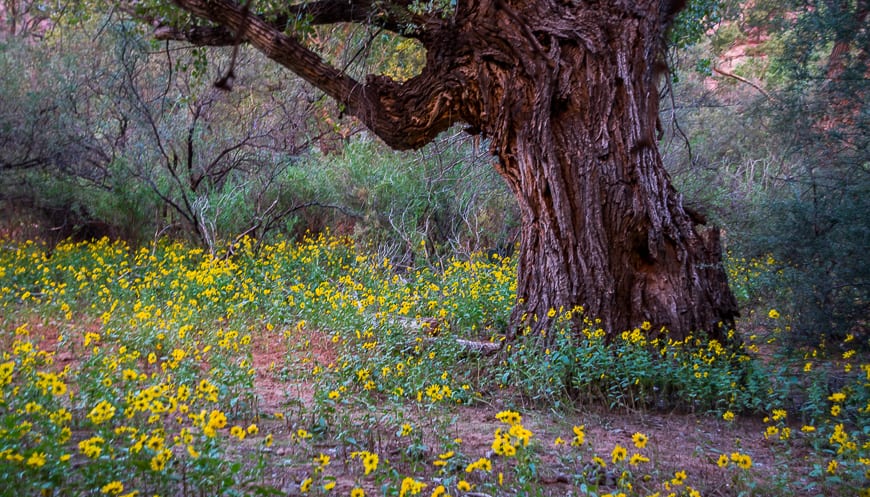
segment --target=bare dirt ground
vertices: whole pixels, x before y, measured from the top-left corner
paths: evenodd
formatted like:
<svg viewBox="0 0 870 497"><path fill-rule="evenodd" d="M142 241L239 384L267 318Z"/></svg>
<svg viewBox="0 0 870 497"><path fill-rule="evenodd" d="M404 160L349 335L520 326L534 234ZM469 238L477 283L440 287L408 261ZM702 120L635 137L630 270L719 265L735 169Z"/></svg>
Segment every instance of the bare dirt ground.
<svg viewBox="0 0 870 497"><path fill-rule="evenodd" d="M725 471L716 464L719 455L737 451L752 455L754 473L764 482L776 473L775 444L764 439L765 424L758 417L738 416L730 422L709 414L611 411L599 406L578 405L557 412L540 405L523 405L521 400L501 391L474 406L449 406L440 416L455 419L448 427L449 433L433 433L445 427L426 420L427 412L411 407L404 412L408 420L428 432L422 442L430 448L425 460L434 461L439 454L438 439L461 439L461 452L473 458L492 455L493 432L502 425L495 418L495 413L508 408L522 412L524 426L532 431L540 458L540 485L544 495L569 495L570 475L580 472L582 468L566 466L564 454L572 448L553 444L558 437L570 443L573 425L584 425L588 440L597 455L608 460L613 447L618 444L634 452L631 436L638 431L650 437L647 449L640 451L650 458L660 481L680 470L687 472L689 484L707 496L732 496L738 493ZM287 348L286 341L274 337L262 336L254 342L254 364L257 370L256 385L264 427L274 434L275 444L270 450L283 457L299 451L292 433L306 421L289 417L277 423L267 415L297 406L304 409L310 406L314 393L312 385L284 376L278 366L295 352ZM272 466L267 473L270 483L291 495L298 493L298 483L311 473L312 464L294 465ZM337 356L327 334L311 331L307 334L314 363L327 364ZM377 424L367 428L388 458L403 450L402 444L388 428ZM345 495L353 488L357 470L346 464L331 468L337 479L336 490ZM354 448L325 444L316 449L339 460ZM806 454L796 453L794 464L799 465ZM378 488L367 489L367 495L379 495ZM262 450L250 445L246 451ZM416 468L406 465L402 469L410 471Z"/></svg>

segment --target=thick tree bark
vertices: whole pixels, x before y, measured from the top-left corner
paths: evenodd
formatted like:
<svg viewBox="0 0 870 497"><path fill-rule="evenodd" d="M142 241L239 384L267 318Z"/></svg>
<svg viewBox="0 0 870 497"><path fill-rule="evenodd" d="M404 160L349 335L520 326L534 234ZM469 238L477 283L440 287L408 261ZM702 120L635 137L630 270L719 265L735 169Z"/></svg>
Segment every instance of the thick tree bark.
<svg viewBox="0 0 870 497"><path fill-rule="evenodd" d="M601 327L613 335L647 322L680 338L702 329L719 339L737 314L736 302L728 287L715 229L700 237L668 179L655 144L654 132L658 108L656 65L663 29L658 2L634 2L633 10L611 3L596 10L568 11L552 2L525 2L523 11L495 13L499 31L515 54L515 65L480 58L474 66L487 120L482 129L493 138L493 149L500 159L500 170L517 198L522 216L522 239L519 257L518 303L514 320L538 316L528 322L534 328L546 327L549 310L582 306L587 315L601 319Z"/></svg>
<svg viewBox="0 0 870 497"><path fill-rule="evenodd" d="M736 302L728 287L715 229L699 236L669 181L656 147L654 134L658 108L657 65L672 2L655 0L591 2L565 2L554 0L460 0L451 16L418 17L400 14L407 2L393 2L389 15L368 16L389 25L411 17L415 18L414 34L427 48L427 64L421 75L401 84L382 77L370 77L364 85L335 70L261 15L248 18L237 4L219 0L178 0L184 8L221 25L210 37L199 27L196 36L214 41L241 32L244 39L338 100L388 144L398 149L419 147L454 122L468 122L470 132L486 135L499 162L498 168L518 200L522 221L516 325L529 323L538 330L547 326L549 309L583 307L587 315L601 319L601 327L613 335L649 321L657 330L664 326L678 339L700 330L720 339L737 314ZM342 20L340 12L330 8L339 0L323 0L309 4L329 13L331 21ZM340 0L366 10L380 2ZM359 10L349 9L345 21L360 21Z"/></svg>

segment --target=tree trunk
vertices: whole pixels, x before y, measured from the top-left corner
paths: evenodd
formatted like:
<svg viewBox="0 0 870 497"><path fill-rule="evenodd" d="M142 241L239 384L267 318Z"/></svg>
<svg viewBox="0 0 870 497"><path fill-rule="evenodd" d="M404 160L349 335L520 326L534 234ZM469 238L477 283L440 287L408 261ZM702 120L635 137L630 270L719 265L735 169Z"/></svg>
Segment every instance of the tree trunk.
<svg viewBox="0 0 870 497"><path fill-rule="evenodd" d="M517 51L527 50L517 68L483 60L476 80L487 83L479 88L482 95L499 96L484 113L496 127L487 131L493 138L493 151L500 158L499 170L517 198L522 218L522 239L519 256L518 302L513 324L539 330L548 326L551 312L583 306L585 316L600 319L599 326L612 336L649 322L656 331L666 327L672 337L683 338L699 330L721 339L737 314L736 302L728 286L716 229L699 236L668 178L655 143L658 98L655 65L662 34L654 9L649 17L616 12L600 13L599 30L575 38L526 38L522 32L544 32L561 21L558 15L549 18L541 11L503 18L507 25L521 18L543 20L540 25L503 26L502 32L519 35L508 42ZM657 9L657 2L648 2L648 8Z"/></svg>
<svg viewBox="0 0 870 497"><path fill-rule="evenodd" d="M664 31L684 0L645 0L589 2L554 0L458 0L450 11L422 12L407 1L323 0L294 4L273 15L248 15L246 8L228 0L175 0L185 9L218 25L185 30L163 29L159 36L205 44L233 44L244 38L268 56L330 95L394 149L418 148L458 121L470 124L469 131L490 137L493 153L499 157L499 170L516 196L522 216L522 239L519 258L518 302L513 325L531 324L538 331L546 328L550 311L583 306L586 315L600 319L600 327L614 335L648 321L657 330L665 326L678 339L700 330L720 339L737 314L736 302L728 287L715 229L699 236L663 168L654 137L658 109L657 64L663 51ZM427 62L420 75L401 83L372 74L363 83L330 65L286 32L288 18L303 17L316 24L340 22L374 23L380 27L419 40L427 50Z"/></svg>
<svg viewBox="0 0 870 497"><path fill-rule="evenodd" d="M518 154L503 162L502 169L519 203L522 217L522 239L519 255L517 302L513 321L515 325L529 324L536 329L547 327L550 310L568 310L581 305L588 316L600 319L600 327L612 335L648 322L657 329L667 327L672 337L680 339L695 331L707 331L718 339L733 322L737 309L722 267L718 231L711 229L699 236L669 183L655 148L634 151L622 149L599 155L584 153L571 154L568 150L588 150L596 129L584 128L568 117L556 125L549 139L572 146L563 153L541 154L547 142L516 143ZM610 129L612 138L631 131L629 127Z"/></svg>

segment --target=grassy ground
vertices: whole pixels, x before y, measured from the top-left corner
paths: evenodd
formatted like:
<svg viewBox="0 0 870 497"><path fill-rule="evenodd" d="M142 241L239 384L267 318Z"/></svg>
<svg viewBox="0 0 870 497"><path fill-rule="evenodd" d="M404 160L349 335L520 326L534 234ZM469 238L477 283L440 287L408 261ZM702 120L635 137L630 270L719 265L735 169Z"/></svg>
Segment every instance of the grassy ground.
<svg viewBox="0 0 870 497"><path fill-rule="evenodd" d="M272 244L255 253L244 243L232 259L212 259L198 250L165 241L136 251L108 240L48 248L32 243L4 243L0 255L0 488L21 488L21 495L471 495L867 495L870 445L867 338L850 334L841 342L801 348L790 346L790 321L771 308L741 324L741 348L695 338L680 342L650 335L646 322L607 344L590 317L582 329L570 329L568 318L580 310L552 310L566 318L551 331L550 346L541 353L538 337L525 336L492 355L483 355L457 340L498 344L512 304L515 267L509 259L453 261L442 267L400 273L339 238L318 237L295 244ZM774 261L733 261L730 275L739 292L753 293L755 281L775 277Z"/></svg>

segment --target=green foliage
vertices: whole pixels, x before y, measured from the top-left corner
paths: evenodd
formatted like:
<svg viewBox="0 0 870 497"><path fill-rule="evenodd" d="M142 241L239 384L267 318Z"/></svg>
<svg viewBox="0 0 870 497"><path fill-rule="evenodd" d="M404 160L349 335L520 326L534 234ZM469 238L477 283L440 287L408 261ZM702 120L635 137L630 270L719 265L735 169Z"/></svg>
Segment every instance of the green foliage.
<svg viewBox="0 0 870 497"><path fill-rule="evenodd" d="M548 331L556 336L554 344L541 356L536 342L541 338L527 336L517 344L512 344L507 360L503 364L502 383L518 384L536 399L552 402L568 396L583 403L603 404L612 409L676 409L686 411L722 411L729 409L744 411L758 411L770 404L768 374L762 364L752 361L749 354L753 340L738 349L699 337L690 337L683 341L675 341L665 336L650 338L648 326L624 332L612 341L607 341L603 331L589 318L583 318L583 329L577 332L568 324L572 319L570 313L560 317L555 329Z"/></svg>
<svg viewBox="0 0 870 497"><path fill-rule="evenodd" d="M312 197L339 206L355 214L353 233L360 242L371 247L381 256L408 267L456 254L468 256L477 251L490 248L499 248L502 253L510 252L518 220L511 196L484 154L474 150L471 140L455 135L444 135L412 156L392 151L381 144L365 139L350 141L340 155L313 156L299 166L297 178L305 184L307 190L318 192Z"/></svg>
<svg viewBox="0 0 870 497"><path fill-rule="evenodd" d="M726 0L691 0L686 3L685 8L677 14L669 33L669 38L670 45L676 48L684 48L699 42L708 31L719 24L729 13L730 2ZM663 2L667 4L679 2Z"/></svg>
<svg viewBox="0 0 870 497"><path fill-rule="evenodd" d="M853 182L846 182L841 178L830 178L832 182L826 184L816 174L827 172L810 170L807 174L808 184L795 184L789 195L773 199L767 206L769 210L767 218L772 225L765 237L755 240L757 250L769 250L782 260L789 261L783 268L785 288L790 290L787 296L795 314L802 324L802 333L809 339L822 335L833 335L840 338L854 326L858 326L870 310L870 304L867 283L870 279L865 248L870 240L870 227L865 221L870 204L867 200L870 190L866 178Z"/></svg>
<svg viewBox="0 0 870 497"><path fill-rule="evenodd" d="M767 291L754 294L789 312L795 320L796 342L814 342L819 335L835 334L837 339L852 331L866 330L864 319L869 310L867 245L870 241L867 211L868 174L867 133L866 32L855 25L861 15L857 2L810 2L808 8L802 3L757 2L742 12L743 21L726 23L713 37L713 54L744 39L753 44L744 47L742 59L720 62L734 66L727 69L750 83L722 75L714 80L689 71L710 57L701 46L684 52L686 72L675 90L679 101L695 103L681 106L680 129L686 135L666 146L664 155L677 185L695 207L707 211L712 221L725 227L727 243L737 257L763 260L770 256L776 261L778 274L766 283ZM692 154L671 147L676 143L689 143ZM735 288L747 298L739 282Z"/></svg>
<svg viewBox="0 0 870 497"><path fill-rule="evenodd" d="M775 256L789 262L785 269L788 286L792 289L794 312L807 326L805 333L810 337L831 333L842 339L847 330L860 329L861 322L870 310L870 277L866 248L870 240L870 226L867 215L870 180L867 173L868 156L868 85L864 76L867 69L867 33L861 26L861 2L813 2L812 6L798 16L793 24L782 27L776 33L783 39L784 51L775 59L786 75L777 106L765 109L771 116L772 130L779 135L790 137L792 168L780 181L781 188L769 199L771 230L759 245L775 246Z"/></svg>

